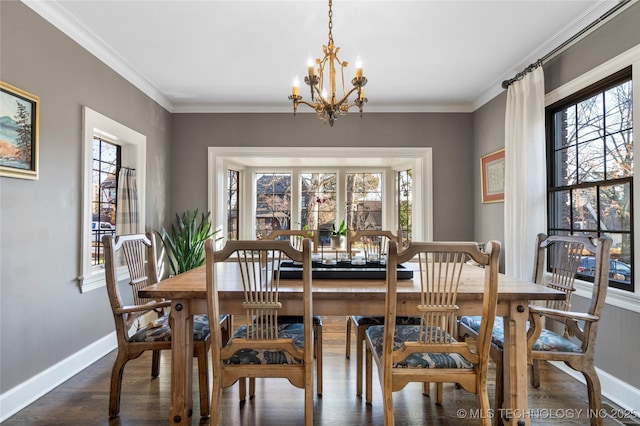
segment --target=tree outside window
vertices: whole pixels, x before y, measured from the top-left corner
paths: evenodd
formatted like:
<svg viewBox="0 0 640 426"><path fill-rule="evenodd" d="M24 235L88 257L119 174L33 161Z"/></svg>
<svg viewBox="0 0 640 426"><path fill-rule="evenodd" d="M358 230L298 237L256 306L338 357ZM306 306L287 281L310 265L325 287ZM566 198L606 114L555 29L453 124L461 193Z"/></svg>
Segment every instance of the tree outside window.
<svg viewBox="0 0 640 426"><path fill-rule="evenodd" d="M411 242L412 225L412 189L413 185L412 174L412 169L400 171L397 173L398 193L398 232L402 233L401 237L404 244Z"/></svg>
<svg viewBox="0 0 640 426"><path fill-rule="evenodd" d="M283 230L290 229L291 213L291 174L285 173L263 173L256 175L256 233L258 238L269 234L271 230L281 229Z"/></svg>
<svg viewBox="0 0 640 426"><path fill-rule="evenodd" d="M346 223L349 230L382 230L382 173L346 173Z"/></svg>
<svg viewBox="0 0 640 426"><path fill-rule="evenodd" d="M336 220L336 180L337 178L335 173L303 173L300 175L301 183L301 204L302 208L301 215L301 221L302 229L317 230L329 230Z"/></svg>

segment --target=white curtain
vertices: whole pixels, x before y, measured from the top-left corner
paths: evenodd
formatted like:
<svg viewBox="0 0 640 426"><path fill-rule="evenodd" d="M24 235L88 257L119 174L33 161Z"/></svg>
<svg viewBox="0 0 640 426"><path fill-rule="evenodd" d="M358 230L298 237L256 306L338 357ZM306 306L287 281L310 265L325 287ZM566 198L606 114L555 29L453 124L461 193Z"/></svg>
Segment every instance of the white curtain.
<svg viewBox="0 0 640 426"><path fill-rule="evenodd" d="M545 131L544 78L542 65L508 87L505 126L505 200L504 204L505 238L504 244L505 260L505 273L516 278L530 281L533 276L533 265L535 240L537 233L546 232L546 176Z"/></svg>
<svg viewBox="0 0 640 426"><path fill-rule="evenodd" d="M138 232L139 215L138 208L137 194L136 173L134 169L121 167L118 177L116 221L116 235L134 234Z"/></svg>

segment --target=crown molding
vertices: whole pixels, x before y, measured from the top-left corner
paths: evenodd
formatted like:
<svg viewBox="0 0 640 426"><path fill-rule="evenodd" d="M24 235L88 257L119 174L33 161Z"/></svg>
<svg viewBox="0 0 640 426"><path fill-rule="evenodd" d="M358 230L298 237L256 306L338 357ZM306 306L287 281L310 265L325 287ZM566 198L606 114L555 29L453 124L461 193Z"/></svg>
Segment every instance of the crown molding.
<svg viewBox="0 0 640 426"><path fill-rule="evenodd" d="M511 78L531 64L543 57L569 40L585 28L597 21L605 14L612 9L611 0L601 0L579 17L569 24L536 50L522 59L518 64L514 65L510 71L505 73L502 77L496 80L484 91L474 98L471 102L472 110L476 110L506 90L502 88L502 82ZM555 53L554 57L596 30L613 17L619 14L636 1L632 1L605 19L599 22L579 37L574 40L560 51Z"/></svg>
<svg viewBox="0 0 640 426"><path fill-rule="evenodd" d="M101 38L67 12L57 0L42 1L36 0L20 0L25 4L136 87L171 113L290 113L291 109L282 105L247 105L219 104L186 104L174 103L126 61ZM497 96L504 90L501 86L502 81L511 78L527 66L561 45L583 29L603 16L611 7L611 0L600 0L590 9L559 32L535 51L525 57L509 71L489 85L487 89L466 103L458 104L443 104L435 105L429 104L395 105L380 103L376 105L367 105L367 112L394 113L466 113L473 112ZM607 20L604 20L580 37L577 41L602 25ZM618 14L635 2L633 1L608 18Z"/></svg>
<svg viewBox="0 0 640 426"><path fill-rule="evenodd" d="M67 12L56 0L43 1L33 0L20 0L27 6L57 28L124 78L168 111L172 113L173 106L171 101L156 87L131 66L113 49L97 35Z"/></svg>

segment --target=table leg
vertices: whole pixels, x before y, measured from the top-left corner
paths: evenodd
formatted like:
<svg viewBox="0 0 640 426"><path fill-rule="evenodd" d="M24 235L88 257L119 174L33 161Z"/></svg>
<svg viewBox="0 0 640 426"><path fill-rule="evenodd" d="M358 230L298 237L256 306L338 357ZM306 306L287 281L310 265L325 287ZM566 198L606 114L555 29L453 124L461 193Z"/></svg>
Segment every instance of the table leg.
<svg viewBox="0 0 640 426"><path fill-rule="evenodd" d="M504 381L504 399L502 412L495 414L503 417L505 424L522 426L529 425L529 419L527 395L528 388L527 371L527 355L526 322L528 318L528 301L514 301L509 308L509 316L504 318L504 346L503 363Z"/></svg>
<svg viewBox="0 0 640 426"><path fill-rule="evenodd" d="M192 381L193 333L192 318L189 299L174 299L171 306L170 323L172 334L171 403L169 415L169 424L190 424L192 415Z"/></svg>

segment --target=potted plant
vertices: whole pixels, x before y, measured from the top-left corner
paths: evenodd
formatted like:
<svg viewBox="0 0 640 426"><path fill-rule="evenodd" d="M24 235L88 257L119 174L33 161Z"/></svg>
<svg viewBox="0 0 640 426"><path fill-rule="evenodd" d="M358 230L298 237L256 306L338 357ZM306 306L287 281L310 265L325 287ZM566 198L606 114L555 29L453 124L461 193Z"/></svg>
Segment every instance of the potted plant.
<svg viewBox="0 0 640 426"><path fill-rule="evenodd" d="M180 215L176 214L177 223L171 225L170 232L163 228L161 233L158 233L166 251L172 274L179 274L204 264L205 260L205 241L217 234L219 230L213 230L209 220L210 212L202 213L198 216L198 209L192 212L188 210Z"/></svg>
<svg viewBox="0 0 640 426"><path fill-rule="evenodd" d="M333 223L329 232L330 239L331 249L338 250L344 248L346 244L346 237L347 229L346 225L345 220L342 220L338 227L335 226L335 223Z"/></svg>

